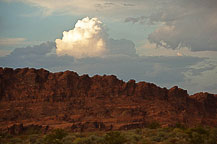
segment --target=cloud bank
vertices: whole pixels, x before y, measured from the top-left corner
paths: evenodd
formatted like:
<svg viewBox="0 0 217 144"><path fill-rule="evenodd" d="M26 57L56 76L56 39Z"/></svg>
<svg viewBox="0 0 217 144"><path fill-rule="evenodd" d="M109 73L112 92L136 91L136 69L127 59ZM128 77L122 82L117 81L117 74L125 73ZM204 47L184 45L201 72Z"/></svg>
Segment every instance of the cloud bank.
<svg viewBox="0 0 217 144"><path fill-rule="evenodd" d="M181 47L187 47L193 51L217 51L217 19L216 21L217 13L217 0L161 0L163 1L155 0L108 0L95 0L89 1L87 6L87 0L73 1L75 0L61 0L63 1L49 0L2 0L9 2L21 2L37 8L45 13L45 15L53 15L60 14L65 15L82 16L87 14L90 16L95 16L108 19L114 22L121 21L125 18L125 22L129 22L143 24L150 26L149 28L152 29L150 25L155 26L154 30L149 34L148 39L150 43L154 43L161 46L161 41L163 41L167 44L166 48L171 49L178 49Z"/></svg>
<svg viewBox="0 0 217 144"><path fill-rule="evenodd" d="M184 0L165 0L160 4L158 6L158 10L153 7L153 11L149 11L148 15L129 17L125 18L125 22L130 22L134 24L157 25L154 31L149 34L148 38L148 42L155 44L159 47L165 46L163 47L170 49L179 49L183 47L188 47L192 51L217 51L217 19L216 21L217 13L217 0L190 0L192 1ZM165 44L167 45L162 45L162 40Z"/></svg>
<svg viewBox="0 0 217 144"><path fill-rule="evenodd" d="M137 81L143 81L152 82L161 86L170 88L175 85L179 85L181 87L187 89L191 93L202 91L206 91L214 93L217 93L216 88L217 82L212 78L216 76L217 68L216 61L210 62L208 58L203 58L187 56L139 56L134 54L133 47L133 42L126 40L111 40L109 45L114 47L109 49L111 51L109 56L103 57L90 57L74 60L73 56L57 56L56 51L55 42L48 42L33 46L32 47L18 48L8 55L0 58L0 66L7 67L19 68L24 67L44 68L54 72L59 71L72 70L77 72L80 74L85 74L87 73L91 75L100 74L114 74L118 76L118 78L128 81L130 79L134 79ZM124 51L126 45L132 45L125 50ZM117 46L120 49L116 49Z"/></svg>
<svg viewBox="0 0 217 144"><path fill-rule="evenodd" d="M75 24L75 28L69 31L65 31L64 30L62 39L56 39L56 48L57 46L56 52L58 56L67 55L72 56L77 59L87 57L101 57L105 55L106 51L106 46L105 41L106 43L107 35L105 30L103 27L102 22L95 18L91 19L87 17L80 20Z"/></svg>

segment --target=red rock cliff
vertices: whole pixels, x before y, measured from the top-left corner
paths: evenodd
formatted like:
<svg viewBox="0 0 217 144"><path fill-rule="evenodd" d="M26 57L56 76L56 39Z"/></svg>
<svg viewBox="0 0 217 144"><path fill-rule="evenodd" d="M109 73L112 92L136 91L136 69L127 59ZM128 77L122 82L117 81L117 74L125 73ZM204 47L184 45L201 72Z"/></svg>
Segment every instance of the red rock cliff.
<svg viewBox="0 0 217 144"><path fill-rule="evenodd" d="M204 93L199 93L192 96L188 95L186 90L182 90L176 86L170 89L162 88L150 83L142 82L137 83L133 80L125 82L116 78L116 76L101 76L97 75L92 77L85 75L80 76L74 72L68 71L56 73L52 73L43 69L32 69L26 68L20 69L0 68L0 128L5 128L17 123L22 123L25 125L30 125L34 124L42 126L48 126L56 128L61 127L70 127L73 131L94 130L127 129L132 128L142 127L151 122L157 121L162 125L173 125L176 123L182 123L191 126L201 124L213 126L217 126L217 96L212 94Z"/></svg>

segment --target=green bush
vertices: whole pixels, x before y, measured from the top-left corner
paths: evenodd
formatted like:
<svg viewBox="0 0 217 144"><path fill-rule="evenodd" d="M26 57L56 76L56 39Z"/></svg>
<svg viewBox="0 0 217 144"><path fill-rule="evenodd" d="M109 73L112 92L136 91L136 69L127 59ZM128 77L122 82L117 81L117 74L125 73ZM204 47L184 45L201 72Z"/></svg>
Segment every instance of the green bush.
<svg viewBox="0 0 217 144"><path fill-rule="evenodd" d="M45 144L61 144L61 140L68 134L63 130L61 129L57 129L55 130L50 134L46 135L44 140L45 142Z"/></svg>
<svg viewBox="0 0 217 144"><path fill-rule="evenodd" d="M157 142L154 142L147 138L144 138L144 140L143 138L139 144L155 144Z"/></svg>
<svg viewBox="0 0 217 144"><path fill-rule="evenodd" d="M74 140L73 144L104 144L104 139L101 137L93 135L92 135L88 137L82 137L81 139L81 137Z"/></svg>
<svg viewBox="0 0 217 144"><path fill-rule="evenodd" d="M29 136L29 140L30 144L35 144L37 140L38 138L39 140L39 136L35 134Z"/></svg>
<svg viewBox="0 0 217 144"><path fill-rule="evenodd" d="M128 133L128 131L124 133L126 135L124 135L126 139L127 143L126 141L126 144L136 144L142 141L143 135L142 137L142 133L138 134L137 132L139 131L135 130L137 131L129 131Z"/></svg>
<svg viewBox="0 0 217 144"><path fill-rule="evenodd" d="M32 127L28 127L25 131L25 134L29 134L27 135L34 134L40 134L41 132L41 128L36 126L34 127L33 125Z"/></svg>
<svg viewBox="0 0 217 144"><path fill-rule="evenodd" d="M76 138L73 143L74 144L86 144L91 143L88 141L90 140L84 137L83 138L79 137L80 138Z"/></svg>
<svg viewBox="0 0 217 144"><path fill-rule="evenodd" d="M105 143L106 144L124 144L126 142L126 138L119 132L118 131L115 131L107 133L104 137Z"/></svg>
<svg viewBox="0 0 217 144"><path fill-rule="evenodd" d="M217 129L216 128L212 128L211 130L210 128L209 135L208 139L205 140L205 144L217 144Z"/></svg>
<svg viewBox="0 0 217 144"><path fill-rule="evenodd" d="M203 138L200 134L196 132L192 132L191 137L190 143L191 142L193 144L203 144L204 143L204 139Z"/></svg>
<svg viewBox="0 0 217 144"><path fill-rule="evenodd" d="M189 136L189 139L190 143L195 144L203 144L209 139L210 133L208 128L205 128L201 126L198 126L194 128L187 129L186 132Z"/></svg>
<svg viewBox="0 0 217 144"><path fill-rule="evenodd" d="M202 126L198 126L196 127L191 129L191 131L196 132L199 134L205 135L209 135L209 131L203 127Z"/></svg>
<svg viewBox="0 0 217 144"><path fill-rule="evenodd" d="M33 143L30 144L45 144L45 142L43 138L39 138Z"/></svg>
<svg viewBox="0 0 217 144"><path fill-rule="evenodd" d="M164 144L217 144L217 128L202 127L200 126L192 128L184 128L179 125L175 127L163 128L156 128L160 125L155 122L149 124L150 128L138 129L126 131L112 131L107 133L103 132L97 132L91 133L93 132L75 133L67 134L64 130L60 129L55 130L51 132L46 135L40 134L26 134L26 133L19 135L8 135L8 133L0 133L0 144L155 144L159 143Z"/></svg>
<svg viewBox="0 0 217 144"><path fill-rule="evenodd" d="M68 135L64 137L61 142L63 143L61 144L72 144L73 142L76 138L76 136L72 135Z"/></svg>
<svg viewBox="0 0 217 144"><path fill-rule="evenodd" d="M13 138L11 139L9 144L22 144L23 141L19 138Z"/></svg>
<svg viewBox="0 0 217 144"><path fill-rule="evenodd" d="M178 128L183 130L186 129L186 126L180 123L176 123L174 127L174 128Z"/></svg>
<svg viewBox="0 0 217 144"><path fill-rule="evenodd" d="M160 128L160 124L158 122L154 121L150 123L149 123L147 127L151 129L155 129Z"/></svg>
<svg viewBox="0 0 217 144"><path fill-rule="evenodd" d="M135 128L135 133L139 135L142 135L142 129L137 128L136 130Z"/></svg>
<svg viewBox="0 0 217 144"><path fill-rule="evenodd" d="M151 138L152 140L153 141L158 142L162 142L168 138L166 133L161 131L160 131L156 134L158 135L156 135Z"/></svg>

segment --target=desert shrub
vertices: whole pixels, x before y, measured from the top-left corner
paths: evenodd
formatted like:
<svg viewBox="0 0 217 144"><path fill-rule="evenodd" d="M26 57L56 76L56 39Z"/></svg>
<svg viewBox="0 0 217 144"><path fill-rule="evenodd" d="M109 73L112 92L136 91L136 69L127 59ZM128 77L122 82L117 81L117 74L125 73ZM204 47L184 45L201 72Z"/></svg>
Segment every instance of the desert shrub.
<svg viewBox="0 0 217 144"><path fill-rule="evenodd" d="M205 144L217 144L217 129L215 128L211 128L209 131L209 137L205 140Z"/></svg>
<svg viewBox="0 0 217 144"><path fill-rule="evenodd" d="M189 135L185 133L182 129L178 128L176 128L172 129L170 132L166 133L168 134L168 139L167 139L163 142L166 144L190 144L189 139Z"/></svg>
<svg viewBox="0 0 217 144"><path fill-rule="evenodd" d="M4 133L0 131L0 139L3 138L7 137L6 136L6 133Z"/></svg>
<svg viewBox="0 0 217 144"><path fill-rule="evenodd" d="M145 138L141 140L139 144L155 144L157 142L154 142L147 138Z"/></svg>
<svg viewBox="0 0 217 144"><path fill-rule="evenodd" d="M44 139L39 137L39 139L38 137L34 143L29 143L32 144L45 144L45 143Z"/></svg>
<svg viewBox="0 0 217 144"><path fill-rule="evenodd" d="M68 134L63 130L61 129L57 129L55 130L51 133L45 136L44 140L45 142L45 144L61 144L61 140Z"/></svg>
<svg viewBox="0 0 217 144"><path fill-rule="evenodd" d="M154 121L150 123L146 126L151 129L155 129L160 128L160 124L158 122Z"/></svg>
<svg viewBox="0 0 217 144"><path fill-rule="evenodd" d="M29 134L27 135L34 134L40 134L41 132L41 128L36 126L31 126L33 127L29 127L25 130L25 134Z"/></svg>
<svg viewBox="0 0 217 144"><path fill-rule="evenodd" d="M0 132L0 138L3 139L10 139L14 137L9 133Z"/></svg>
<svg viewBox="0 0 217 144"><path fill-rule="evenodd" d="M74 140L73 144L103 144L104 143L104 139L101 137L93 135L92 135L88 137L81 137Z"/></svg>
<svg viewBox="0 0 217 144"><path fill-rule="evenodd" d="M124 135L126 139L126 144L136 144L141 141L143 137L142 138L142 134L137 134L137 131L131 131L123 133L126 135Z"/></svg>
<svg viewBox="0 0 217 144"><path fill-rule="evenodd" d="M101 137L94 135L92 135L89 137L93 143L91 144L103 144L104 142L104 141L103 137Z"/></svg>
<svg viewBox="0 0 217 144"><path fill-rule="evenodd" d="M11 140L10 138L10 143L8 144L22 144L23 140L22 142L22 139L18 138L12 138Z"/></svg>
<svg viewBox="0 0 217 144"><path fill-rule="evenodd" d="M29 136L29 140L30 144L35 144L38 139L39 139L39 135L34 134Z"/></svg>
<svg viewBox="0 0 217 144"><path fill-rule="evenodd" d="M198 126L196 127L191 129L191 131L196 132L199 134L204 135L209 135L209 131L203 127L202 126Z"/></svg>
<svg viewBox="0 0 217 144"><path fill-rule="evenodd" d="M105 144L122 144L126 142L126 137L125 139L124 135L117 131L115 131L107 133L104 137Z"/></svg>
<svg viewBox="0 0 217 144"><path fill-rule="evenodd" d="M167 134L164 132L161 131L157 132L157 134L150 139L153 141L158 142L162 142L168 138Z"/></svg>
<svg viewBox="0 0 217 144"><path fill-rule="evenodd" d="M189 135L184 132L183 130L179 128L177 128L173 129L173 131L171 132L171 136L174 137L175 137L179 139L188 139Z"/></svg>
<svg viewBox="0 0 217 144"><path fill-rule="evenodd" d="M189 139L190 143L195 144L204 144L205 140L206 142L208 138L209 140L209 134L210 136L209 129L207 128L205 128L201 126L198 126L194 128L190 128L186 130L186 132L189 136Z"/></svg>
<svg viewBox="0 0 217 144"><path fill-rule="evenodd" d="M142 138L142 136L140 135L134 134L136 135L132 135L132 137L131 137L133 141L137 142L141 140Z"/></svg>
<svg viewBox="0 0 217 144"><path fill-rule="evenodd" d="M161 131L168 133L169 133L175 129L171 127L163 127L165 128L161 128Z"/></svg>
<svg viewBox="0 0 217 144"><path fill-rule="evenodd" d="M186 129L186 126L180 123L176 123L174 126L174 128L178 128L183 130Z"/></svg>
<svg viewBox="0 0 217 144"><path fill-rule="evenodd" d="M76 138L76 136L72 135L68 135L66 136L61 140L62 144L72 144L73 142Z"/></svg>
<svg viewBox="0 0 217 144"><path fill-rule="evenodd" d="M79 137L77 138L73 141L73 144L85 144L89 143L89 140L87 138L83 137L84 138Z"/></svg>
<svg viewBox="0 0 217 144"><path fill-rule="evenodd" d="M166 144L190 144L186 139L182 139L171 137L165 141L163 142Z"/></svg>
<svg viewBox="0 0 217 144"><path fill-rule="evenodd" d="M200 134L196 132L192 132L191 136L190 139L191 137L190 142L193 144L203 144L204 143L204 139L203 138Z"/></svg>
<svg viewBox="0 0 217 144"><path fill-rule="evenodd" d="M139 135L142 135L142 129L137 128L136 130L135 128L135 133Z"/></svg>

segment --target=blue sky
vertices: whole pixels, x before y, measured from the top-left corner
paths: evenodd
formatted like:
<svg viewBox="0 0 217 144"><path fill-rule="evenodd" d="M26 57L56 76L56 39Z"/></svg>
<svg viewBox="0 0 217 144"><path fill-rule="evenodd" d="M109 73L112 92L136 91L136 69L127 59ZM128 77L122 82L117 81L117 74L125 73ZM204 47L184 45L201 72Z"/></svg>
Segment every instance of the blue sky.
<svg viewBox="0 0 217 144"><path fill-rule="evenodd" d="M123 0L94 0L90 1L84 0L77 1L71 0L0 0L0 66L5 67L28 67L43 68L53 71L73 70L81 74L114 74L126 81L130 79L136 79L136 81L146 81L155 83L160 86L169 88L175 85L188 90L190 94L201 91L217 93L217 19L217 0L194 0L190 1L186 0Z"/></svg>

